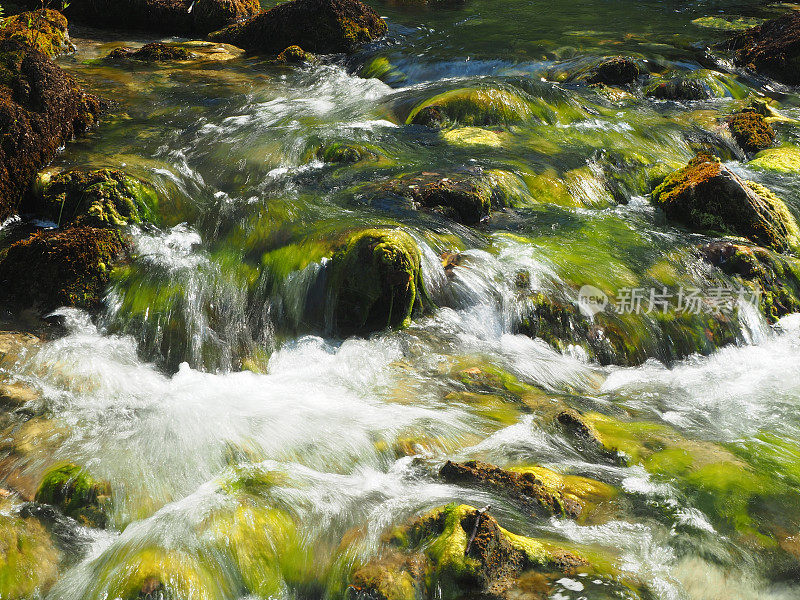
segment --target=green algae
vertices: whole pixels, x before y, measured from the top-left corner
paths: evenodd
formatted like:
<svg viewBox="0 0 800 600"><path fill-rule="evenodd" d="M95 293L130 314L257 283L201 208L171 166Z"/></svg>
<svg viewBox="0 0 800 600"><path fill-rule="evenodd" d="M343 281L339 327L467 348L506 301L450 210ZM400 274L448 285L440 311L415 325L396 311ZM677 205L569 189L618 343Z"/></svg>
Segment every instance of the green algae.
<svg viewBox="0 0 800 600"><path fill-rule="evenodd" d="M0 517L0 598L11 600L20 600L35 597L45 592L56 579L61 556L47 532L39 522L32 518L22 518L5 514Z"/></svg>
<svg viewBox="0 0 800 600"><path fill-rule="evenodd" d="M96 527L102 527L106 525L111 504L111 489L108 483L95 480L81 467L71 463L57 466L47 471L36 493L36 501L44 504L48 504L58 507L66 515L74 518L83 524Z"/></svg>
<svg viewBox="0 0 800 600"><path fill-rule="evenodd" d="M800 148L793 146L786 146L778 148L763 150L757 154L748 164L752 167L761 170L774 172L782 174L793 174L800 173Z"/></svg>
<svg viewBox="0 0 800 600"><path fill-rule="evenodd" d="M54 58L63 53L68 44L67 25L67 20L60 12L47 8L18 14L4 19L0 28L0 41L10 40L20 42L26 46L33 48L52 58Z"/></svg>
<svg viewBox="0 0 800 600"><path fill-rule="evenodd" d="M436 107L450 122L468 126L480 126L519 123L532 118L533 110L530 103L518 93L498 88L468 88L444 92L426 100L415 107L406 120L407 124L418 123L424 110L430 107Z"/></svg>

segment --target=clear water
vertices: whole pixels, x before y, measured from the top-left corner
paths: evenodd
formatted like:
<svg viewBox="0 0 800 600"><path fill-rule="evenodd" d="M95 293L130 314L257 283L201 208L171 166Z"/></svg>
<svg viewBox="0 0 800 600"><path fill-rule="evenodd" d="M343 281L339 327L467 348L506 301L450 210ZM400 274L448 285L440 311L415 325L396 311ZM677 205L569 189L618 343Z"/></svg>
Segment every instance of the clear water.
<svg viewBox="0 0 800 600"><path fill-rule="evenodd" d="M607 549L622 572L643 582L657 599L787 599L800 597L800 586L771 563L774 554L722 529L714 512L671 480L652 476L640 466L620 467L588 461L559 435L542 426L526 404L530 396L670 426L690 440L732 447L774 437L800 444L800 319L789 315L774 329L753 315L743 315L741 344L666 366L654 360L637 367L602 367L513 332L520 308L513 280L522 269L539 290L588 283L611 287L643 275L663 260L695 282L711 277L688 251L697 238L663 224L637 189L628 190L627 204L610 203L590 176L579 189L587 208L543 204L495 215L487 224L472 230L433 215L364 202L360 186L396 173L497 167L518 174L592 168L636 154L645 164L686 162L693 154L692 134L714 134L710 111L732 110L741 100L726 98L683 105L647 101L626 106L608 104L590 90L541 80L593 57L624 52L673 69L700 69L704 47L724 34L691 23L703 16L769 17L773 12L758 2L581 1L569 3L471 0L457 9L377 5L390 24L389 37L347 61L335 59L297 69L280 69L259 58L124 70L90 62L119 43L151 39L72 28L78 53L60 62L95 91L119 102L91 137L68 145L57 166L121 167L155 182L164 197L159 225L132 232L138 258L114 283L97 323L74 311L64 311L70 332L14 366L10 373L43 393L35 416L49 434L31 436L24 414L9 416L4 436L33 449L4 463L34 479L55 459L74 461L110 483L116 496L111 530L93 533L65 566L49 598L101 598L110 584L109 566L137 548L163 548L212 563L217 587L198 597L237 597L230 558L208 555L203 523L228 500L218 491L244 473L282 475L261 501L290 509L307 555L296 562L320 568L335 562L343 534L356 528L364 531L362 553L375 552L384 527L449 501L488 505L508 529ZM401 331L342 341L302 327L310 290L322 264L313 260L278 285L266 285L260 254L306 240L329 240L346 230L398 222L416 237L424 251L424 277L440 309ZM597 523L529 519L505 499L443 483L431 474L445 460L480 459L504 466L526 463L587 475L620 487L628 507ZM412 106L441 91L487 81L516 86L553 107L552 120L506 132L500 147L449 145L430 129L402 125ZM488 408L452 395L467 389L459 372L472 366L501 368L531 387ZM314 156L318 145L336 141L370 142L392 158L389 164L325 165ZM800 208L800 178L752 172L732 154L730 167L775 189L794 210ZM781 102L784 114L800 118L800 95L738 73L736 83L752 94L769 93ZM404 77L388 83L358 77L359 68L375 57L386 57ZM438 260L446 240L462 252L462 261L447 278ZM554 598L606 597L565 581ZM308 593L286 585L282 597L335 595L333 587ZM786 127L783 140L800 143L800 127ZM798 457L782 446L772 447L797 468ZM785 521L797 525L800 509L785 509Z"/></svg>

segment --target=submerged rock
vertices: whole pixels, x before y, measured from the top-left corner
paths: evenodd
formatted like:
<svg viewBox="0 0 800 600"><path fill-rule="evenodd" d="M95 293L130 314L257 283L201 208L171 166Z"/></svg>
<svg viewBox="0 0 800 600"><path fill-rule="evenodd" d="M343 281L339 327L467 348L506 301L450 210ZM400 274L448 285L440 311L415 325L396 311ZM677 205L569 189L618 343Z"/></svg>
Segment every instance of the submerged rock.
<svg viewBox="0 0 800 600"><path fill-rule="evenodd" d="M51 58L58 56L70 48L67 19L60 12L44 8L37 10L18 14L5 19L0 30L0 41L14 41L39 51Z"/></svg>
<svg viewBox="0 0 800 600"><path fill-rule="evenodd" d="M654 81L645 88L645 95L656 99L667 100L686 101L728 97L742 97L747 93L744 89L729 78L721 73L704 69L701 69L687 73L669 75L664 79Z"/></svg>
<svg viewBox="0 0 800 600"><path fill-rule="evenodd" d="M44 54L15 39L0 41L0 121L3 125L3 142L0 146L0 222L14 214L23 195L42 166L53 158L61 147L74 136L82 134L95 123L101 108L100 99L81 90L75 80L61 69Z"/></svg>
<svg viewBox="0 0 800 600"><path fill-rule="evenodd" d="M356 569L351 576L351 588L357 598L379 598L383 600L412 600L417 597L429 597L435 594L446 600L467 597L482 597L508 600L533 592L547 598L554 580L580 572L606 574L613 570L596 553L591 563L584 557L553 542L516 535L502 528L492 515L467 505L449 504L415 518L389 532L384 538L394 549Z"/></svg>
<svg viewBox="0 0 800 600"><path fill-rule="evenodd" d="M583 69L568 79L568 81L577 81L589 84L604 84L614 86L630 84L636 82L644 72L637 61L631 58L620 56L616 56L603 59Z"/></svg>
<svg viewBox="0 0 800 600"><path fill-rule="evenodd" d="M769 148L774 144L775 132L763 116L752 110L745 110L734 115L727 119L728 127L735 140L742 148L745 152L754 153Z"/></svg>
<svg viewBox="0 0 800 600"><path fill-rule="evenodd" d="M449 461L440 469L440 476L450 483L479 485L508 496L528 507L536 516L563 516L573 518L581 517L590 505L614 496L614 489L600 482L581 477L561 475L543 467L535 466L517 470L507 470L485 463L470 461L463 463L455 463Z"/></svg>
<svg viewBox="0 0 800 600"><path fill-rule="evenodd" d="M260 6L258 0L61 0L59 3L65 15L73 20L96 27L109 27L130 30L141 30L185 35L209 33L241 20L251 17L259 12Z"/></svg>
<svg viewBox="0 0 800 600"><path fill-rule="evenodd" d="M307 51L322 54L352 52L360 45L383 37L387 31L386 24L373 9L357 0L292 0L265 11L246 21L228 27L212 34L211 39L232 44L248 51L277 54L291 46L299 46Z"/></svg>
<svg viewBox="0 0 800 600"><path fill-rule="evenodd" d="M768 249L725 240L721 240L707 244L699 248L700 255L709 263L719 268L728 275L736 277L753 287L760 296L760 309L771 324L783 316L800 311L800 260L773 252Z"/></svg>
<svg viewBox="0 0 800 600"><path fill-rule="evenodd" d="M744 181L714 158L706 154L699 154L686 167L671 174L652 192L653 201L664 210L668 218L681 223L694 230L718 232L743 236L757 243L779 251L794 251L800 248L800 230L794 218L784 203L768 189L756 183Z"/></svg>
<svg viewBox="0 0 800 600"><path fill-rule="evenodd" d="M293 45L280 52L277 57L277 61L289 64L301 64L313 62L314 58L313 54L306 52L299 46Z"/></svg>
<svg viewBox="0 0 800 600"><path fill-rule="evenodd" d="M480 88L463 88L441 93L417 105L408 116L407 123L437 128L450 124L456 124L470 126L481 126L517 123L531 118L532 114L531 106L525 98L516 92L500 88L478 87Z"/></svg>
<svg viewBox="0 0 800 600"><path fill-rule="evenodd" d="M749 164L750 166L758 169L780 173L800 173L800 147L787 146L778 148L770 149L759 152Z"/></svg>
<svg viewBox="0 0 800 600"><path fill-rule="evenodd" d="M331 260L328 287L330 322L334 330L344 335L363 334L389 327L403 327L408 325L414 312L421 312L430 306L421 272L421 254L416 242L410 235L398 229L372 229L360 232L352 236L343 248L336 252Z"/></svg>
<svg viewBox="0 0 800 600"><path fill-rule="evenodd" d="M187 49L178 45L170 45L159 42L152 42L145 45L138 49L127 47L116 48L105 57L106 60L133 60L152 63L161 62L189 60L193 58L193 54Z"/></svg>
<svg viewBox="0 0 800 600"><path fill-rule="evenodd" d="M788 13L740 33L729 40L718 45L718 48L732 52L735 64L751 69L759 73L791 85L800 84L800 12L790 10Z"/></svg>
<svg viewBox="0 0 800 600"><path fill-rule="evenodd" d="M364 161L378 161L382 156L379 150L366 145L349 143L335 142L319 147L316 152L316 157L320 160L326 163L333 163L352 164Z"/></svg>
<svg viewBox="0 0 800 600"><path fill-rule="evenodd" d="M76 226L60 230L42 230L0 251L0 284L7 292L2 300L12 307L28 308L33 307L43 311L49 311L61 306L71 306L91 310L99 308L113 265L125 254L125 244L117 231L86 226Z"/></svg>
<svg viewBox="0 0 800 600"><path fill-rule="evenodd" d="M78 466L70 463L51 468L45 475L36 493L35 500L40 503L54 506L60 509L64 514L73 518L85 525L95 527L104 527L107 522L109 509L111 501L111 489L108 483L94 480L85 470Z"/></svg>
<svg viewBox="0 0 800 600"><path fill-rule="evenodd" d="M119 227L153 220L158 203L158 194L145 183L118 170L103 169L92 171L66 171L52 175L45 173L39 178L35 212L39 215L56 223L60 226L73 223L98 227Z"/></svg>

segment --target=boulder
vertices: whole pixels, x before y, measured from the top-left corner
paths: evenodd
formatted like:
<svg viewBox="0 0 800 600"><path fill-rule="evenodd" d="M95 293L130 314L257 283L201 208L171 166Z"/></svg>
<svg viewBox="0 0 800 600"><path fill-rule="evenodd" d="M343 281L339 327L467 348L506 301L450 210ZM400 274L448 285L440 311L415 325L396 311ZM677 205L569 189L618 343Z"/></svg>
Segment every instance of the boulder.
<svg viewBox="0 0 800 600"><path fill-rule="evenodd" d="M152 42L145 45L138 49L127 47L116 48L105 57L105 60L132 60L151 63L179 61L192 59L193 55L189 50L181 46L172 44L166 44L159 42Z"/></svg>
<svg viewBox="0 0 800 600"><path fill-rule="evenodd" d="M0 29L0 41L8 40L15 41L39 51L51 58L58 56L70 48L67 19L57 11L49 9L42 9L33 11L21 13L7 18Z"/></svg>
<svg viewBox="0 0 800 600"><path fill-rule="evenodd" d="M75 519L85 525L95 527L104 527L107 523L111 500L111 488L107 482L96 481L83 468L71 463L55 466L46 472L35 496L35 501L40 503L57 507L66 515Z"/></svg>
<svg viewBox="0 0 800 600"><path fill-rule="evenodd" d="M616 56L603 59L583 69L569 78L568 81L575 81L590 84L604 84L612 86L625 85L635 83L645 73L637 61L631 58L620 56Z"/></svg>
<svg viewBox="0 0 800 600"><path fill-rule="evenodd" d="M211 35L212 40L231 44L249 51L276 55L291 46L299 46L305 50L316 54L347 53L352 52L360 45L383 37L387 31L386 24L373 9L357 0L292 0L265 11L241 23L234 24Z"/></svg>
<svg viewBox="0 0 800 600"><path fill-rule="evenodd" d="M371 229L354 234L341 249L334 254L329 265L328 288L330 323L334 331L344 335L368 333L388 327L403 327L409 324L413 314L421 312L430 305L425 289L421 268L421 254L416 242L410 235L398 229Z"/></svg>
<svg viewBox="0 0 800 600"><path fill-rule="evenodd" d="M98 98L83 91L73 78L53 63L47 55L21 40L22 34L18 29L11 33L11 39L3 39L7 34L0 30L0 128L3 132L0 148L0 222L16 213L21 199L40 168L54 158L60 147L77 135L81 135L94 124L101 110L101 103ZM35 31L32 38L49 53L55 48L55 41L43 42L47 36L36 37ZM61 23L61 18L53 16L53 22Z"/></svg>
<svg viewBox="0 0 800 600"><path fill-rule="evenodd" d="M753 110L745 110L733 115L727 119L727 125L735 141L748 153L754 153L769 148L774 144L775 132L771 126L765 119L765 117Z"/></svg>
<svg viewBox="0 0 800 600"><path fill-rule="evenodd" d="M475 88L461 88L441 93L418 104L410 113L407 119L407 123L439 128L452 124L471 126L503 125L526 121L534 117L530 102L519 93L501 88L477 87Z"/></svg>
<svg viewBox="0 0 800 600"><path fill-rule="evenodd" d="M69 19L92 26L188 35L206 34L255 15L260 11L259 0L60 0L62 11ZM35 0L28 0L29 5Z"/></svg>
<svg viewBox="0 0 800 600"><path fill-rule="evenodd" d="M46 172L39 176L36 198L31 202L31 211L62 226L73 223L98 227L117 227L154 220L158 201L158 194L144 182L118 170L102 169L91 171L70 170L52 175Z"/></svg>
<svg viewBox="0 0 800 600"><path fill-rule="evenodd" d="M664 210L668 218L681 223L693 230L717 232L745 237L763 246L783 252L800 250L800 228L786 205L766 187L752 182L744 181L713 157L700 153L684 168L672 173L652 193L653 202Z"/></svg>
<svg viewBox="0 0 800 600"><path fill-rule="evenodd" d="M288 64L295 64L295 65L313 62L314 58L313 54L306 52L300 47L296 45L293 45L280 52L277 57L277 61Z"/></svg>
<svg viewBox="0 0 800 600"><path fill-rule="evenodd" d="M787 84L794 85L800 84L800 11L790 11L784 15L742 32L716 47L732 53L735 64L742 66Z"/></svg>
<svg viewBox="0 0 800 600"><path fill-rule="evenodd" d="M58 577L58 567L61 557L51 538L43 526L35 518L22 518L6 514L6 506L2 506L3 513L0 517L0 598L11 600L22 600L28 598L40 597Z"/></svg>
<svg viewBox="0 0 800 600"><path fill-rule="evenodd" d="M97 309L100 305L114 264L125 255L125 242L116 230L87 226L75 226L64 229L41 230L22 240L14 243L0 252L0 287L6 290L3 301L12 308L35 308L44 312L63 306L71 306L91 310Z"/></svg>
<svg viewBox="0 0 800 600"><path fill-rule="evenodd" d="M646 96L662 100L686 101L703 100L714 98L732 97L736 98L745 96L747 91L730 78L718 72L704 69L699 69L688 73L670 73L666 77L654 80L644 90Z"/></svg>
<svg viewBox="0 0 800 600"><path fill-rule="evenodd" d="M800 147L792 146L778 147L780 148L767 149L759 152L749 164L749 166L762 170L783 174L800 174Z"/></svg>

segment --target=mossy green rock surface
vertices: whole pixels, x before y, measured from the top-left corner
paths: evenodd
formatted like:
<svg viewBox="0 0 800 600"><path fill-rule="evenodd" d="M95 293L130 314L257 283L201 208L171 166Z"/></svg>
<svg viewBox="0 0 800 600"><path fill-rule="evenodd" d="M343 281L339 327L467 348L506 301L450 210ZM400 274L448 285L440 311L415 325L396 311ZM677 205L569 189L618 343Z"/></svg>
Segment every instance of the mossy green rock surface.
<svg viewBox="0 0 800 600"><path fill-rule="evenodd" d="M55 57L63 53L68 46L67 19L57 11L43 8L38 10L18 14L3 20L0 29L0 41L9 40L19 42L42 53L51 58Z"/></svg>
<svg viewBox="0 0 800 600"><path fill-rule="evenodd" d="M56 578L58 573L57 568L61 556L43 526L35 519L1 514L0 519L0 598L7 600L20 600L33 597L46 591Z"/></svg>
<svg viewBox="0 0 800 600"><path fill-rule="evenodd" d="M95 527L102 527L106 525L111 501L111 489L108 483L94 480L82 467L70 463L52 468L45 475L36 494L36 501L45 504L56 506L66 515L74 518L83 524Z"/></svg>
<svg viewBox="0 0 800 600"><path fill-rule="evenodd" d="M419 248L412 237L401 230L365 230L352 236L343 248L331 258L328 288L333 329L343 334L354 333L367 333L389 327L402 327L408 325L414 312L422 312L428 303L421 271L421 257Z"/></svg>

